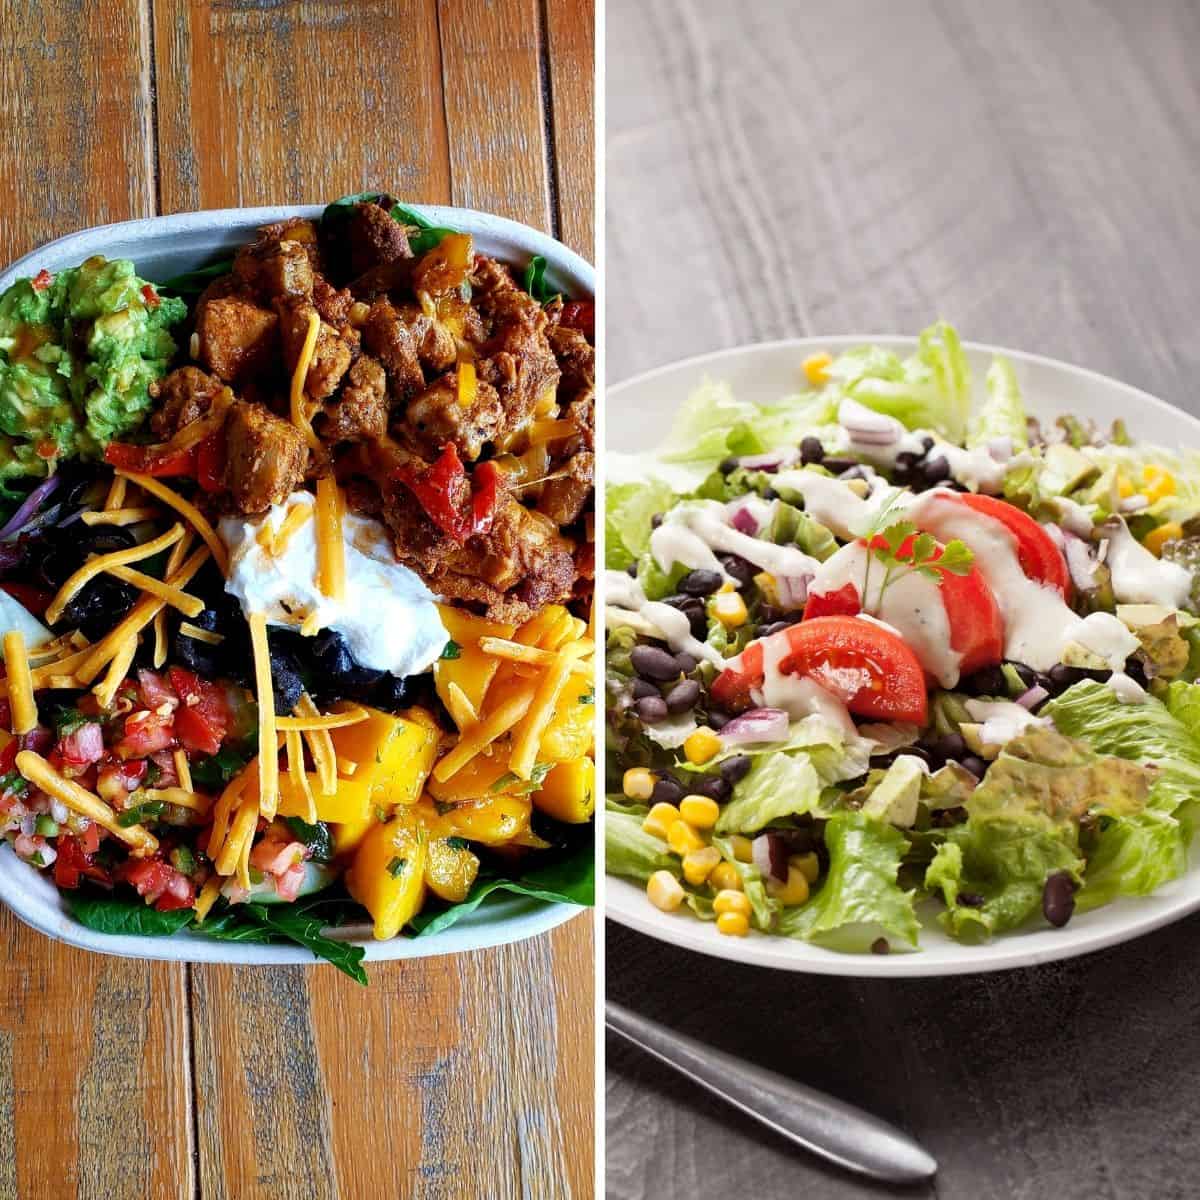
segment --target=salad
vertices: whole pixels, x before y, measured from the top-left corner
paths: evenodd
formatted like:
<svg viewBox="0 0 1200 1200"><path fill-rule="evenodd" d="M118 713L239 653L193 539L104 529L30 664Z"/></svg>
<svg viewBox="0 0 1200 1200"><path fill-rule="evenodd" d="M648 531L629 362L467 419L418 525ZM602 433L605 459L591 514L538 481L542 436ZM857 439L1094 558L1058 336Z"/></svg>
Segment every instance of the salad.
<svg viewBox="0 0 1200 1200"><path fill-rule="evenodd" d="M594 689L591 620L593 345L591 303L554 294L539 258L519 270L475 251L470 235L439 227L380 193L331 203L318 221L297 217L264 228L232 257L158 286L138 276L134 263L93 258L78 268L18 280L0 298L0 489L8 498L0 529L0 843L55 882L75 918L96 931L300 943L364 982L363 949L333 927L367 925L377 939L437 934L499 891L575 903L591 902Z"/></svg>
<svg viewBox="0 0 1200 1200"><path fill-rule="evenodd" d="M977 390L954 328L942 322L925 330L908 358L878 345L804 360L805 390L768 407L750 404L710 381L685 403L668 441L655 455L611 456L606 517L607 871L644 884L649 904L716 924L721 934L795 937L836 951L885 953L918 949L923 920L966 943L1021 929L1065 926L1075 913L1155 890L1185 871L1200 760L1200 452L1137 443L1120 422L1106 430L1068 413L1049 424L1027 416L1014 367L997 355Z"/></svg>

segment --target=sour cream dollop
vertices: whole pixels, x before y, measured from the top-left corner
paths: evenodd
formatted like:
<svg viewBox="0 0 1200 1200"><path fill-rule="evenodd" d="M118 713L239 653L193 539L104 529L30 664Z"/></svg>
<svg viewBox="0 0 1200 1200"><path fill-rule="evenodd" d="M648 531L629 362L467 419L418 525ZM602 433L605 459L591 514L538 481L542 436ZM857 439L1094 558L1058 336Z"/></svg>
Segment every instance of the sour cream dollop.
<svg viewBox="0 0 1200 1200"><path fill-rule="evenodd" d="M397 562L386 530L379 522L348 513L342 518L345 553L345 596L340 602L323 595L317 583L318 565L315 518L308 519L290 537L280 555L271 554L258 539L264 525L275 534L294 507L315 505L311 493L298 490L260 518L222 518L217 531L229 550L230 567L225 589L237 598L245 613L262 612L270 625L296 629L315 611L321 627L339 631L358 664L404 677L426 671L444 650L447 639L432 593L415 573Z"/></svg>

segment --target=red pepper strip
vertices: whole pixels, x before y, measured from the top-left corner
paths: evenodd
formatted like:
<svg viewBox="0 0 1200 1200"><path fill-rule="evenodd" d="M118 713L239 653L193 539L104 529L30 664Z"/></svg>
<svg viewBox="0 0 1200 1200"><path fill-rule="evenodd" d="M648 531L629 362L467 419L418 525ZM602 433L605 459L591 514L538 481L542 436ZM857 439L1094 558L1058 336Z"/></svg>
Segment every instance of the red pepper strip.
<svg viewBox="0 0 1200 1200"><path fill-rule="evenodd" d="M50 287L53 281L53 277L49 271L43 268L37 274L31 282L32 289L36 292L40 292L45 290Z"/></svg>
<svg viewBox="0 0 1200 1200"><path fill-rule="evenodd" d="M186 450L166 451L160 446L136 446L113 441L105 449L105 461L116 468L148 475L154 477L195 476L197 472L197 447L190 447Z"/></svg>
<svg viewBox="0 0 1200 1200"><path fill-rule="evenodd" d="M595 335L595 306L593 301L573 301L564 305L560 319L560 324L565 327L579 329L590 343L594 343Z"/></svg>
<svg viewBox="0 0 1200 1200"><path fill-rule="evenodd" d="M147 284L142 287L141 292L144 302L148 308L156 308L161 304L161 299L151 284Z"/></svg>
<svg viewBox="0 0 1200 1200"><path fill-rule="evenodd" d="M225 438L223 429L215 432L200 442L196 450L196 475L200 488L209 494L224 490L223 475L225 459Z"/></svg>
<svg viewBox="0 0 1200 1200"><path fill-rule="evenodd" d="M430 519L445 533L458 543L464 542L469 532L467 516L455 506L454 497L465 478L465 472L454 445L448 442L437 460L424 470L417 470L407 464L396 469L395 477L411 490Z"/></svg>
<svg viewBox="0 0 1200 1200"><path fill-rule="evenodd" d="M492 526L496 507L500 473L494 462L488 461L477 466L472 475L473 494L472 499L472 534L486 534Z"/></svg>

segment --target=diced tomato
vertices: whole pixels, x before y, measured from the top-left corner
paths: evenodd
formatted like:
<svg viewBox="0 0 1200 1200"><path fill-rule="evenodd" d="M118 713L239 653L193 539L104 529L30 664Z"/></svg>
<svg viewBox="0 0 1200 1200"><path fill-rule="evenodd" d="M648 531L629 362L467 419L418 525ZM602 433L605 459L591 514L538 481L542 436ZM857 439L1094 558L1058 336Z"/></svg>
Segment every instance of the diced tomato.
<svg viewBox="0 0 1200 1200"><path fill-rule="evenodd" d="M1070 600L1071 590L1069 571L1063 554L1046 531L1031 517L1011 504L991 496L969 493L962 493L946 498L948 502L963 504L1003 525L1013 537L1020 566L1028 577L1042 584L1056 588L1066 600Z"/></svg>
<svg viewBox="0 0 1200 1200"><path fill-rule="evenodd" d="M53 277L47 269L42 268L31 281L31 287L36 292L40 292L45 290L50 287L53 281Z"/></svg>
<svg viewBox="0 0 1200 1200"><path fill-rule="evenodd" d="M52 593L21 582L5 582L0 584L0 588L14 599L35 616L42 617L52 598Z"/></svg>
<svg viewBox="0 0 1200 1200"><path fill-rule="evenodd" d="M175 731L186 750L206 755L217 754L229 728L230 716L223 689L182 668L170 667L169 674L171 683L181 702L175 717Z"/></svg>
<svg viewBox="0 0 1200 1200"><path fill-rule="evenodd" d="M68 834L61 834L56 841L57 858L54 863L54 875L57 886L66 889L78 888L81 878L85 877L107 885L111 882L108 872L94 863L92 858L99 845L98 831L94 825L89 825L87 833L78 837Z"/></svg>
<svg viewBox="0 0 1200 1200"><path fill-rule="evenodd" d="M104 756L105 751L102 726L98 723L87 722L60 738L57 747L58 754L63 764L72 768L84 768L98 761Z"/></svg>
<svg viewBox="0 0 1200 1200"><path fill-rule="evenodd" d="M94 822L88 821L77 837L84 854L94 854L99 848L101 839L100 834L100 827Z"/></svg>
<svg viewBox="0 0 1200 1200"><path fill-rule="evenodd" d="M174 760L173 749L161 749L151 754L150 761L159 771L155 778L156 786L161 787L169 787L176 786L179 782L178 776Z"/></svg>
<svg viewBox="0 0 1200 1200"><path fill-rule="evenodd" d="M281 875L305 859L306 851L305 845L297 840L268 835L255 846L250 855L250 863L261 871L274 875Z"/></svg>
<svg viewBox="0 0 1200 1200"><path fill-rule="evenodd" d="M223 476L226 457L225 435L222 429L210 435L198 444L196 454L196 478L201 489L209 494L223 490L224 484Z"/></svg>
<svg viewBox="0 0 1200 1200"><path fill-rule="evenodd" d="M287 902L294 902L298 897L306 876L305 866L301 862L280 876L275 877L276 890L281 899Z"/></svg>
<svg viewBox="0 0 1200 1200"><path fill-rule="evenodd" d="M564 305L560 319L560 324L566 327L573 328L580 330L589 342L595 344L595 306L593 301L572 301Z"/></svg>
<svg viewBox="0 0 1200 1200"><path fill-rule="evenodd" d="M141 292L145 305L149 308L153 309L159 307L162 301L152 285L148 283L142 287Z"/></svg>
<svg viewBox="0 0 1200 1200"><path fill-rule="evenodd" d="M149 709L157 710L165 704L169 705L172 709L178 706L180 698L169 682L167 676L142 668L137 674L138 692L142 704Z"/></svg>
<svg viewBox="0 0 1200 1200"><path fill-rule="evenodd" d="M117 765L117 770L122 782L128 791L132 792L139 786L146 775L148 770L148 765L145 759L123 762Z"/></svg>
<svg viewBox="0 0 1200 1200"><path fill-rule="evenodd" d="M170 911L191 906L195 897L195 889L190 879L159 857L138 860L129 859L117 869L118 878L130 883L147 902L154 905L160 911Z"/></svg>
<svg viewBox="0 0 1200 1200"><path fill-rule="evenodd" d="M195 886L189 878L173 868L169 868L172 872L165 889L155 903L156 910L165 912L193 907L195 900Z"/></svg>
<svg viewBox="0 0 1200 1200"><path fill-rule="evenodd" d="M924 726L929 716L924 673L913 651L895 634L873 622L847 616L826 616L807 620L765 638L754 640L714 681L710 694L715 702L729 709L743 708L751 702L750 690L761 687L764 679L764 647L783 648L779 666L781 673L810 678L843 701L850 712L877 720L905 721Z"/></svg>
<svg viewBox="0 0 1200 1200"><path fill-rule="evenodd" d="M972 566L965 576L941 570L938 591L949 626L951 648L960 656L959 671L961 676L969 675L982 668L1002 661L1004 628L1002 618L994 596L978 567ZM804 620L835 615L855 615L861 611L859 592L852 582L832 592L810 595L804 610ZM898 547L897 556L902 562L911 557L915 536L910 536ZM938 545L932 555L935 562L943 555L943 549ZM877 614L887 621L887 610ZM886 545L880 537L878 545Z"/></svg>
<svg viewBox="0 0 1200 1200"><path fill-rule="evenodd" d="M158 478L182 476L195 477L197 470L197 448L193 446L182 450L171 450L161 445L138 446L112 441L104 450L105 461L117 469L139 473Z"/></svg>
<svg viewBox="0 0 1200 1200"><path fill-rule="evenodd" d="M126 760L144 758L155 752L170 747L175 739L173 715L163 716L154 711L139 709L125 718L124 735L115 745L114 751L119 758Z"/></svg>

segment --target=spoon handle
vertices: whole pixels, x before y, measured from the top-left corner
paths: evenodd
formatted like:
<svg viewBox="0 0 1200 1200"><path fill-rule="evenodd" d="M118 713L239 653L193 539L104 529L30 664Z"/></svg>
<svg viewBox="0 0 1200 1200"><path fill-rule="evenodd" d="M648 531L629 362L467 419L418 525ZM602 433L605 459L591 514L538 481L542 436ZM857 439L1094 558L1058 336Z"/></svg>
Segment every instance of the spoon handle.
<svg viewBox="0 0 1200 1200"><path fill-rule="evenodd" d="M846 1168L887 1182L911 1183L931 1178L937 1170L936 1160L902 1131L854 1106L675 1032L612 1001L606 1003L606 1024L609 1029L751 1117L804 1148Z"/></svg>

